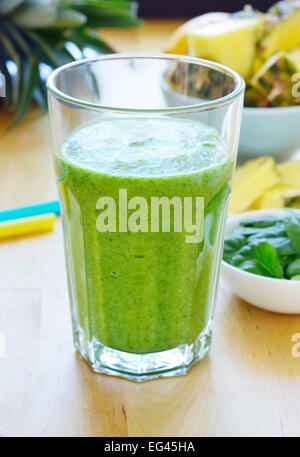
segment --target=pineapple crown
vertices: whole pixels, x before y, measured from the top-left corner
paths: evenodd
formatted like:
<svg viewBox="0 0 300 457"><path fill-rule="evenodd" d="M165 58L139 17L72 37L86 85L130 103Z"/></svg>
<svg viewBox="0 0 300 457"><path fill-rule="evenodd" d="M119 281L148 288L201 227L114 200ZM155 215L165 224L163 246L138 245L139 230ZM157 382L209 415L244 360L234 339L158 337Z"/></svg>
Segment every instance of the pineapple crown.
<svg viewBox="0 0 300 457"><path fill-rule="evenodd" d="M52 70L59 66L82 57L87 57L94 53L110 53L114 50L101 39L97 29L101 27L132 27L137 26L141 23L137 17L137 2L128 0L0 0L0 73L5 81L6 91L5 98L0 98L0 107L15 112L14 124L18 123L31 105L34 100L46 110L47 100L45 81Z"/></svg>

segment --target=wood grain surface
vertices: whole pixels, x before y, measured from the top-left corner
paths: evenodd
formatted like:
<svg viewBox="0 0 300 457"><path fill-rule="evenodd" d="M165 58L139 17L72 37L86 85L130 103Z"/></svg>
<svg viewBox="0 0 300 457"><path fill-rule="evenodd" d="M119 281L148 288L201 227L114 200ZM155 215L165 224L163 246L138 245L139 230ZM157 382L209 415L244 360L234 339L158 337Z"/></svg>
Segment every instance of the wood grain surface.
<svg viewBox="0 0 300 457"><path fill-rule="evenodd" d="M275 315L256 309L236 298L224 283L220 285L211 355L182 377L165 379L139 384L117 378L92 373L88 365L75 355L72 341L65 271L61 224L59 219L55 231L49 234L0 242L0 436L131 436L183 437L198 436L300 436L300 359L292 356L292 335L300 332L300 316ZM57 198L50 148L47 117L34 108L16 129L8 130L9 119L1 115L0 122L0 209ZM151 21L144 29L123 31L106 31L104 35L120 51L161 50L167 36L179 23L175 21Z"/></svg>

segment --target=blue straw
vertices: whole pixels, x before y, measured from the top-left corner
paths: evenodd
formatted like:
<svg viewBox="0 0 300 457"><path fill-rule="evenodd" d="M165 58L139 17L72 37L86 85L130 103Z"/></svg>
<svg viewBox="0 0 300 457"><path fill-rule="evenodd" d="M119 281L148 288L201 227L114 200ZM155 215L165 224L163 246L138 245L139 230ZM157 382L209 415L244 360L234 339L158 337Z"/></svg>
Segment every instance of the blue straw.
<svg viewBox="0 0 300 457"><path fill-rule="evenodd" d="M59 201L52 201L28 206L15 208L3 211L0 211L0 222L16 219L52 213L59 215L60 213L60 205Z"/></svg>

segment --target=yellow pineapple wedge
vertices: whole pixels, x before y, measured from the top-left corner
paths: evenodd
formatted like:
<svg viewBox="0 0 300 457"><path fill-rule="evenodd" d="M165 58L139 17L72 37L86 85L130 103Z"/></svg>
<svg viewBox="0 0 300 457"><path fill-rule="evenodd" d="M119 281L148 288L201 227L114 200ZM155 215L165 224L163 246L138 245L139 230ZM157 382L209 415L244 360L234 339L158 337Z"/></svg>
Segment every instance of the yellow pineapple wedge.
<svg viewBox="0 0 300 457"><path fill-rule="evenodd" d="M239 17L231 16L221 22L209 24L205 26L193 29L188 33L189 54L198 57L215 61L233 68L245 78L250 76L256 53L257 44L263 33L263 25L260 16L246 17Z"/></svg>
<svg viewBox="0 0 300 457"><path fill-rule="evenodd" d="M282 163L277 166L277 169L280 175L280 179L282 184L288 186L294 187L296 188L300 188L300 160L295 160L297 161L290 161Z"/></svg>
<svg viewBox="0 0 300 457"><path fill-rule="evenodd" d="M289 51L299 46L300 44L300 1L286 1L284 2L279 2L272 7L270 11L271 14L277 15L278 21L269 29L264 38L260 42L258 50L258 57L263 63L276 53L280 51Z"/></svg>
<svg viewBox="0 0 300 457"><path fill-rule="evenodd" d="M246 162L243 166L237 168L233 184L232 193L229 205L229 213L237 213L249 210L253 204L257 201L262 194L280 182L280 178L276 168L276 163L273 157L266 156Z"/></svg>
<svg viewBox="0 0 300 457"><path fill-rule="evenodd" d="M295 188L280 184L279 184L268 190L256 201L254 205L255 209L266 209L279 208L283 208L290 205L296 199L300 198L300 188Z"/></svg>
<svg viewBox="0 0 300 457"><path fill-rule="evenodd" d="M225 20L229 17L229 13L217 12L212 12L194 18L188 21L178 28L171 37L169 42L165 51L167 53L184 55L188 55L188 32L192 31L193 29L200 28L208 24L215 23Z"/></svg>

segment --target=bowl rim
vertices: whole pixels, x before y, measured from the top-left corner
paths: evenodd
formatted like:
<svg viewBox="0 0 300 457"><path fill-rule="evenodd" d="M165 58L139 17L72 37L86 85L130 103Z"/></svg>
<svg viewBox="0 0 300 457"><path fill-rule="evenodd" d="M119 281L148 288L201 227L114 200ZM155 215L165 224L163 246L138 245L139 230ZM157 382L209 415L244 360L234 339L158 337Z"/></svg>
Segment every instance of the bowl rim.
<svg viewBox="0 0 300 457"><path fill-rule="evenodd" d="M259 113L272 113L276 115L281 114L288 112L292 112L300 110L300 103L299 105L280 107L248 107L244 106L242 111L246 111L248 115L249 114L253 115Z"/></svg>
<svg viewBox="0 0 300 457"><path fill-rule="evenodd" d="M230 264L222 259L221 264L226 268L233 271L236 274L240 274L252 279L256 277L257 278L275 283L281 284L285 283L286 284L298 284L298 286L291 286L294 287L300 287L300 281L293 281L289 279L283 278L276 278L265 276L260 275L242 270ZM249 211L236 214L231 214L229 213L225 229L225 235L227 226L230 222L234 222L234 218L239 225L239 221L245 220L252 215L254 217L259 214L267 214L271 215L275 213L280 213L284 214L284 208L276 208L272 209L268 209ZM292 209L296 212L300 215L300 210ZM230 233L235 229L231 229L228 233Z"/></svg>

